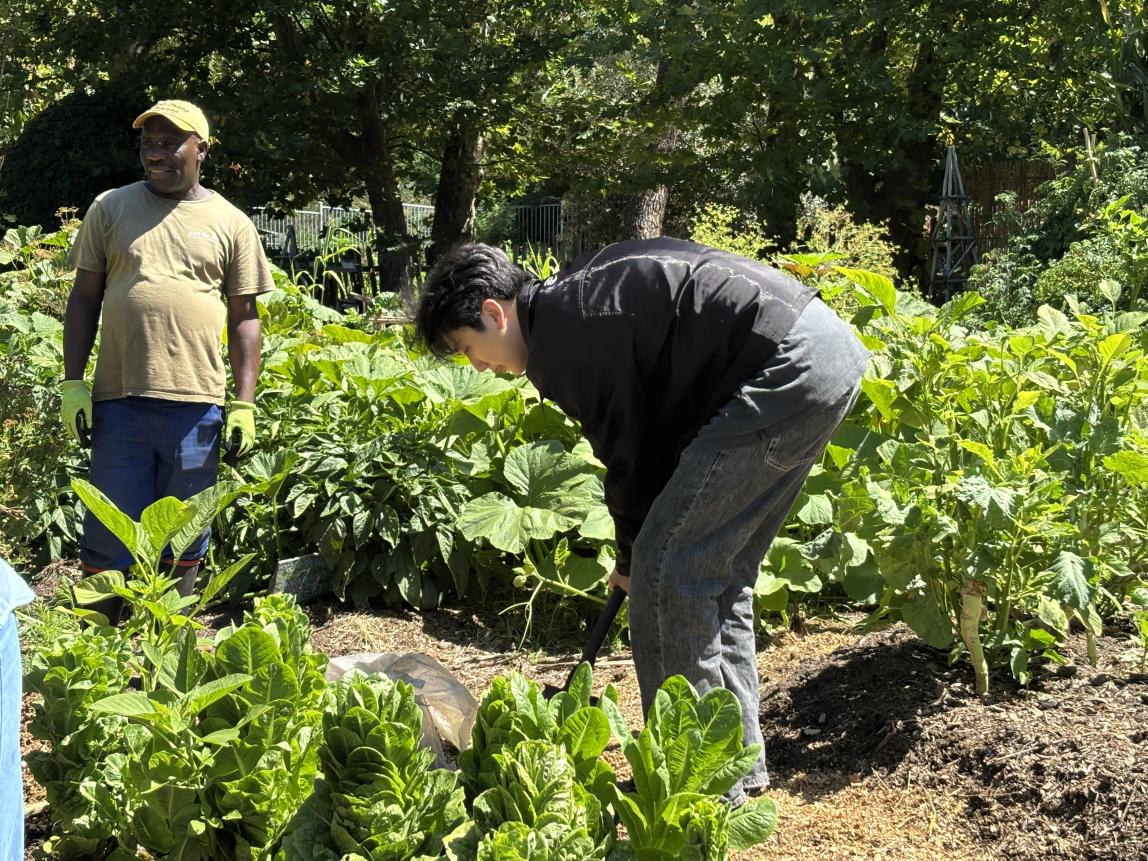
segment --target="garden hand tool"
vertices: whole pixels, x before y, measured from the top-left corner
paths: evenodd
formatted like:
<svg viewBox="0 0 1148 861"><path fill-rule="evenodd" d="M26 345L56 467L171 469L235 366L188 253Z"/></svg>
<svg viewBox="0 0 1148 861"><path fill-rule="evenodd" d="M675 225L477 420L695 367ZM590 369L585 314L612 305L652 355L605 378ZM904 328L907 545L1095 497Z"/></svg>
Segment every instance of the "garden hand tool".
<svg viewBox="0 0 1148 861"><path fill-rule="evenodd" d="M250 451L255 439L255 405L249 402L234 400L228 405L224 430L224 462L233 465L244 455Z"/></svg>
<svg viewBox="0 0 1148 861"><path fill-rule="evenodd" d="M93 407L91 395L84 380L66 379L61 384L61 420L66 430L83 448L90 448L91 442L92 411Z"/></svg>
<svg viewBox="0 0 1148 861"><path fill-rule="evenodd" d="M625 598L627 593L620 588L615 587L611 590L606 604L600 614L589 636L588 641L579 662L571 671L562 687L557 687L553 685L546 685L543 690L543 696L548 699L560 692L568 689L574 675L581 663L588 663L592 666L596 659L597 654Z"/></svg>

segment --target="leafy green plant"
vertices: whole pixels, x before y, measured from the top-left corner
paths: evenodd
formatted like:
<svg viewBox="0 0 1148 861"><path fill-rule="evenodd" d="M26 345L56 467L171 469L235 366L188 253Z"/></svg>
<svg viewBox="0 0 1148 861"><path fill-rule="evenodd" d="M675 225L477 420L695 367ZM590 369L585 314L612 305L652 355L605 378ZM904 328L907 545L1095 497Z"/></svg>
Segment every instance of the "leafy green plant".
<svg viewBox="0 0 1148 861"><path fill-rule="evenodd" d="M62 317L72 273L65 265L65 256L77 226L70 218L58 232L45 234L38 226L8 229L0 243L0 510L4 525L0 539L0 554L17 563L46 564L75 548L82 511L67 489L70 477L79 473L81 455L58 427L58 387L62 372Z"/></svg>
<svg viewBox="0 0 1148 861"><path fill-rule="evenodd" d="M473 825L464 833L447 843L447 857L455 861L470 861L520 858L564 860L608 857L616 836L613 822L601 802L578 781L575 767L563 747L545 740L525 739L490 756L491 785L475 798L472 807Z"/></svg>
<svg viewBox="0 0 1148 861"><path fill-rule="evenodd" d="M1118 606L1118 594L1144 559L1139 541L1127 542L1127 530L1143 530L1143 440L1136 406L1145 388L1143 314L1094 317L1077 308L1072 318L1050 307L1041 308L1039 324L1020 331L977 333L963 325L980 298L967 294L936 312L903 314L899 298L865 320L861 310L853 316L868 346L876 353L857 414L838 433L795 504L795 521L772 549L757 590L761 609L784 609L787 592L818 591L833 582L853 599L878 604L873 618L901 617L933 646L971 655L981 691L987 690L989 667L1007 663L1022 684L1031 676L1030 659L1063 660L1056 647L1075 619L1094 637L1100 630L1098 605Z"/></svg>
<svg viewBox="0 0 1148 861"><path fill-rule="evenodd" d="M314 319L309 330L299 327L309 310L301 298L286 291L267 303L264 367L261 383L261 450L239 467L249 493L221 515L216 534L226 556L258 549L264 577L278 558L318 551L335 572L335 595L360 605L376 599L431 608L450 592L460 595L515 567L531 544L520 573L528 580L537 572L548 580L543 589L600 595L608 569L600 559L612 536L612 526L601 518L600 502L589 499L602 467L589 458L574 423L546 403L524 381L481 375L459 365L441 365L409 352L403 329L367 332ZM505 550L509 540L493 541L463 525L460 516L477 498L501 502L484 515L512 521L518 512L539 508L529 497L530 483L541 487L554 470L569 472L568 486L585 483L571 503L549 492L544 521L561 529L519 537L516 550Z"/></svg>
<svg viewBox="0 0 1148 861"><path fill-rule="evenodd" d="M761 745L743 745L740 703L729 690L714 687L700 698L686 679L675 675L661 685L641 731L635 739L615 703L605 698L601 703L633 772L635 792L625 792L613 785L613 807L628 831L628 857L643 859L696 859L702 861L723 861L729 848L739 852L766 840L777 826L776 806L766 797L751 798L733 811L718 798L733 788L751 768L761 754Z"/></svg>
<svg viewBox="0 0 1148 861"><path fill-rule="evenodd" d="M515 260L515 256L511 248L506 249L508 254L515 263L540 280L545 280L559 271L559 263L551 250L544 246L538 246L528 242L526 247L526 251Z"/></svg>
<svg viewBox="0 0 1148 861"><path fill-rule="evenodd" d="M73 478L72 487L85 506L120 540L134 560L128 578L123 571L111 570L84 578L73 589L78 607L73 611L82 617L106 624L108 620L95 611L83 608L115 595L129 601L133 613L127 624L130 632L144 635L163 652L175 639L183 628L194 625L191 615L200 610L252 559L250 554L213 575L199 596L180 597L173 589L176 579L163 571L161 563L167 549L171 558L178 559L197 538L218 512L239 494L233 484L219 483L183 501L169 497L158 500L144 509L137 523L122 512L94 484ZM157 673L162 668L152 660L151 673ZM192 614L184 613L191 607L195 608Z"/></svg>
<svg viewBox="0 0 1148 861"><path fill-rule="evenodd" d="M423 718L411 685L355 672L342 677L332 691L332 701L323 716L323 741L319 751L323 777L316 785L315 796L295 817L285 833L279 859L371 859L377 861L441 858L444 842L465 820L462 788L457 787L457 773L431 768L433 754L421 745Z"/></svg>
<svg viewBox="0 0 1148 861"><path fill-rule="evenodd" d="M810 253L836 253L849 267L874 273L891 279L897 274L894 264L897 248L889 240L887 227L856 221L848 209L842 206L832 206L825 200L806 192L801 198L797 218L797 243L791 251L797 254L799 248Z"/></svg>
<svg viewBox="0 0 1148 861"><path fill-rule="evenodd" d="M514 749L519 743L530 739L559 745L570 759L578 782L606 804L614 776L612 769L600 757L610 741L610 726L605 713L591 704L592 673L589 664L583 664L576 671L567 690L559 693L547 702L536 683L517 673L494 679L479 704L473 729L470 747L460 753L458 762L461 780L469 800L498 785L498 755ZM608 686L602 697L603 701L616 699L616 693Z"/></svg>
<svg viewBox="0 0 1148 861"><path fill-rule="evenodd" d="M29 674L29 688L44 695L31 729L52 746L36 758L35 772L60 800L55 823L57 835L46 843L50 856L64 858L144 849L156 856L185 858L252 857L275 838L309 789L316 769L312 737L325 691L324 658L311 652L306 621L290 597L261 598L242 626L220 630L211 651L202 652L194 616L248 560L243 559L212 577L201 596L180 597L174 590L175 580L160 572L159 559L167 544L178 555L234 491L221 485L182 502L168 497L148 506L137 523L126 516L90 484L76 479L75 490L96 516L125 544L135 559L130 578L117 571L92 576L73 587L79 605L117 595L127 600L133 613L121 628L109 628L101 615L81 608L73 612L99 624L60 638L59 647L36 659Z"/></svg>
<svg viewBox="0 0 1148 861"><path fill-rule="evenodd" d="M49 747L28 752L26 759L31 775L44 788L51 812L54 832L44 843L43 852L49 858L76 858L97 856L99 850L109 844L123 796L120 780L127 718L92 711L93 704L128 688L132 650L128 638L111 629L93 630L82 636L74 630L33 651L24 684L26 690L40 694L27 728L32 737L47 743Z"/></svg>

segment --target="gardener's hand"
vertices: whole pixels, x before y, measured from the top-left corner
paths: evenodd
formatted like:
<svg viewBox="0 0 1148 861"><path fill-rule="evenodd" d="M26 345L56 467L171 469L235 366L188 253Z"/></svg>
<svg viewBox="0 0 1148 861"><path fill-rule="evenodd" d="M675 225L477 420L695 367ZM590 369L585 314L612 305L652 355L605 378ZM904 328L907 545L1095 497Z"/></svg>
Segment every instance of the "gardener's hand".
<svg viewBox="0 0 1148 861"><path fill-rule="evenodd" d="M80 379L67 379L62 382L61 391L61 421L68 432L76 442L84 446L90 445L90 433L92 425L92 412L93 408L91 395L84 381Z"/></svg>
<svg viewBox="0 0 1148 861"><path fill-rule="evenodd" d="M614 568L608 579L608 591L614 588L619 588L628 594L630 581L630 575L622 575Z"/></svg>
<svg viewBox="0 0 1148 861"><path fill-rule="evenodd" d="M232 400L226 410L226 418L224 430L224 446L230 446L233 439L237 439L238 444L236 449L228 450L228 454L236 458L246 455L251 449L255 440L255 405L249 401Z"/></svg>

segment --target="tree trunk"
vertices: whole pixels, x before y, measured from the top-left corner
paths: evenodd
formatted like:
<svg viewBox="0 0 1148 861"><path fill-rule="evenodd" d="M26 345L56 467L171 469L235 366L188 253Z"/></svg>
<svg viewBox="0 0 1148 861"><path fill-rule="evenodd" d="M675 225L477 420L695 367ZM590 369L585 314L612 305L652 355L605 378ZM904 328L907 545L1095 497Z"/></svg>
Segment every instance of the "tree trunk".
<svg viewBox="0 0 1148 861"><path fill-rule="evenodd" d="M445 143L436 193L430 247L427 254L427 265L432 266L438 257L459 243L473 241L475 221L475 200L482 177L482 162L485 144L481 131L466 118L460 116Z"/></svg>
<svg viewBox="0 0 1148 861"><path fill-rule="evenodd" d="M930 130L935 128L940 109L946 70L935 67L936 44L926 41L919 46L916 61L907 81L906 117L912 121L909 134L899 141L900 157L895 165L878 173L872 173L859 163L844 161L845 176L851 210L856 217L873 222L888 222L890 241L899 249L894 263L902 278L921 281L929 262L929 239L925 231L925 207L935 197L936 191L930 183L930 174L941 153L936 135Z"/></svg>
<svg viewBox="0 0 1148 861"><path fill-rule="evenodd" d="M404 296L409 293L411 286L410 255L410 238L406 233L405 218L393 172L381 171L377 175L367 177L367 192L376 231L380 289L387 291L392 291Z"/></svg>
<svg viewBox="0 0 1148 861"><path fill-rule="evenodd" d="M623 232L623 239L648 239L657 237L662 235L664 218L669 189L663 184L659 184L653 188L640 191L635 194L624 211Z"/></svg>
<svg viewBox="0 0 1148 861"><path fill-rule="evenodd" d="M412 238L407 233L406 222L398 186L386 123L381 114L375 82L365 85L360 97L360 118L362 126L362 167L377 237L378 260L381 289L407 295L411 289L410 253Z"/></svg>
<svg viewBox="0 0 1148 861"><path fill-rule="evenodd" d="M624 209L622 229L623 239L648 239L661 236L669 191L664 184L659 183L651 187L638 190L634 195L629 205ZM660 137L650 148L652 158L656 161L672 153L676 147L677 129L673 124L668 124ZM663 82L670 62L664 58L659 61L655 82L654 93L655 103L663 103Z"/></svg>

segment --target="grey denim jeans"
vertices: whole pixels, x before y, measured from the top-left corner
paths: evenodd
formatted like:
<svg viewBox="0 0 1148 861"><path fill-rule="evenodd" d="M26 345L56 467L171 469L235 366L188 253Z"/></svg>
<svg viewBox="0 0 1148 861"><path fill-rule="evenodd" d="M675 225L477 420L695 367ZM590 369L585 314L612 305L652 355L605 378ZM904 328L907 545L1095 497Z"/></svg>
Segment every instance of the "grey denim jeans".
<svg viewBox="0 0 1148 861"><path fill-rule="evenodd" d="M660 684L671 675L681 674L701 692L720 685L734 693L742 706L744 743L763 743L763 753L752 770L729 795L730 802L739 803L747 792L768 785L764 744L759 723L759 692L753 610L753 590L763 560L812 467L856 401L864 366L861 362L836 379L834 389L811 393L808 408L770 425L767 415L747 445L743 434L729 445L715 448L712 434L701 434L684 452L674 473L653 504L633 547L630 574L630 636L644 710L647 714Z"/></svg>

